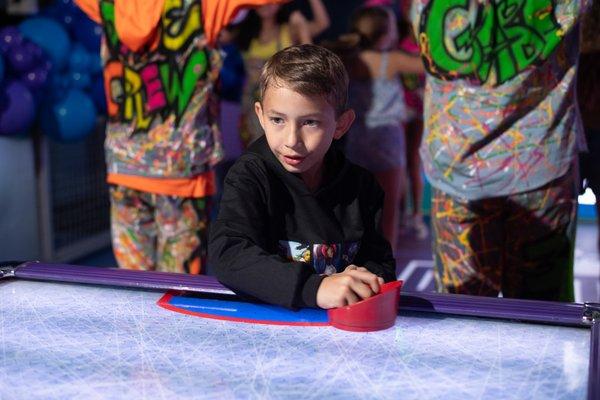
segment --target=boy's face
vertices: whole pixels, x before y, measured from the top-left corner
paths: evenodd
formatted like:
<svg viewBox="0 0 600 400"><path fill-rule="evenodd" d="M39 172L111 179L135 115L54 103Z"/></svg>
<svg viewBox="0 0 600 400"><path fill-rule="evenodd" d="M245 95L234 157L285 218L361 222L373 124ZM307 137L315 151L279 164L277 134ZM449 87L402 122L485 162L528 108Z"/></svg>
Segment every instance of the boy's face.
<svg viewBox="0 0 600 400"><path fill-rule="evenodd" d="M264 130L269 147L283 167L289 172L299 174L309 188L313 189L319 186L322 177L323 159L333 140L341 138L346 132L354 120L354 113L351 109L336 118L334 109L323 97L302 95L289 88L285 84L267 88L264 94L262 103L255 102L255 111Z"/></svg>

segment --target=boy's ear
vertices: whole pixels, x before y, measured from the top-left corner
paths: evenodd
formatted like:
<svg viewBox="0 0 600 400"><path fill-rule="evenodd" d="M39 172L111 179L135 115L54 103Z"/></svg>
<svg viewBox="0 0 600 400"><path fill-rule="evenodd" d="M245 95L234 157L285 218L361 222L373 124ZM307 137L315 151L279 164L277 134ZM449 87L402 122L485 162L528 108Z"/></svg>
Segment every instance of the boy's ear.
<svg viewBox="0 0 600 400"><path fill-rule="evenodd" d="M255 105L255 112L257 116L261 126L263 129L264 130L263 116L262 107L261 103L258 101L256 101L254 107Z"/></svg>
<svg viewBox="0 0 600 400"><path fill-rule="evenodd" d="M334 139L339 139L348 131L355 119L356 115L353 109L348 109L337 118L336 123L336 129L333 135Z"/></svg>

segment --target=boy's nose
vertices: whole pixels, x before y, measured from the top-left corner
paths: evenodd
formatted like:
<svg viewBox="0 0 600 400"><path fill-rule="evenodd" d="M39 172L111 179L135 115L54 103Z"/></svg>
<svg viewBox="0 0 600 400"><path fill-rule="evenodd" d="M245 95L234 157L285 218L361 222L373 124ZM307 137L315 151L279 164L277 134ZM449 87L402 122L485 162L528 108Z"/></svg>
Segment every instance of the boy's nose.
<svg viewBox="0 0 600 400"><path fill-rule="evenodd" d="M289 129L286 136L286 146L290 148L294 148L297 147L301 140L300 137L300 127L296 126L296 124L289 124Z"/></svg>

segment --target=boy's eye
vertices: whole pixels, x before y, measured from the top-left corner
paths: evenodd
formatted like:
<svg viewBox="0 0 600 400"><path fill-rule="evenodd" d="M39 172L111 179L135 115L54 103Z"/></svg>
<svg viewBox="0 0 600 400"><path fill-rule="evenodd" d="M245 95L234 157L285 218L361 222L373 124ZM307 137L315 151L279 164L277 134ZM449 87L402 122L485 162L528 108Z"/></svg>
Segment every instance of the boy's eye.
<svg viewBox="0 0 600 400"><path fill-rule="evenodd" d="M269 119L273 124L278 125L284 123L283 118L277 117L269 117Z"/></svg>
<svg viewBox="0 0 600 400"><path fill-rule="evenodd" d="M304 125L311 127L315 127L318 126L319 122L320 121L314 120L306 120L304 123Z"/></svg>

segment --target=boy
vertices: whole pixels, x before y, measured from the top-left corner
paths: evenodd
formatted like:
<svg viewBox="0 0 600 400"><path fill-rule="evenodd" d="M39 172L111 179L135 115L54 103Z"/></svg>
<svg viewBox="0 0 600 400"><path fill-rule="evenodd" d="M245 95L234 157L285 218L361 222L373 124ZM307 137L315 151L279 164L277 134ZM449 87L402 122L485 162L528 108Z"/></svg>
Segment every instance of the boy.
<svg viewBox="0 0 600 400"><path fill-rule="evenodd" d="M390 245L383 237L379 229L383 192L369 172L348 162L331 142L344 136L354 119L354 112L346 108L348 77L340 59L328 50L314 45L298 45L278 52L264 65L260 79L261 100L255 104L255 111L266 135L252 144L227 174L219 215L211 230L209 252L219 280L236 291L267 302L291 308L310 307L332 308L355 303L378 292L381 283L395 279L395 264Z"/></svg>

